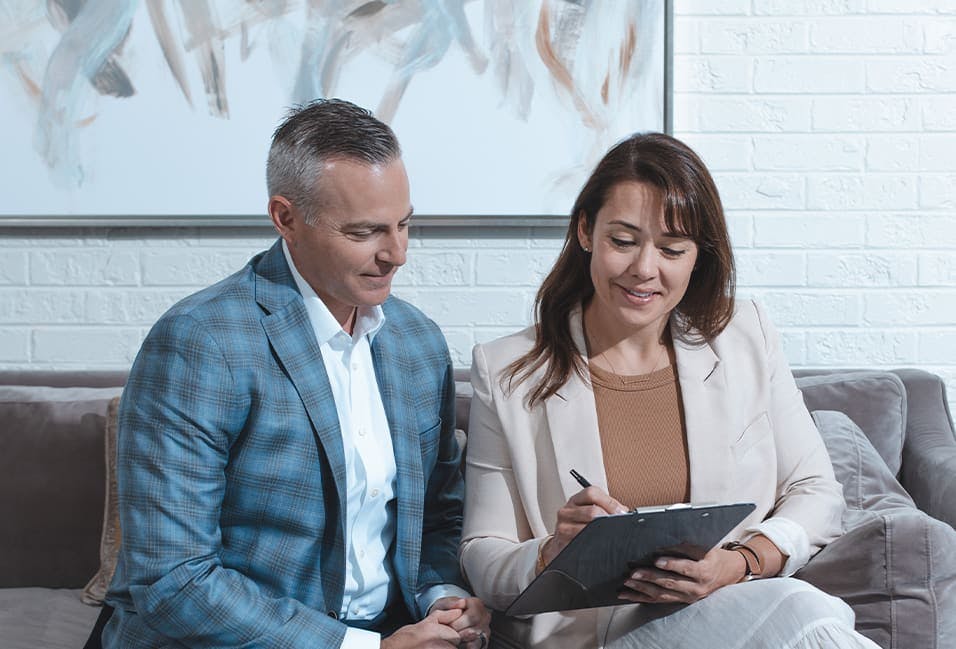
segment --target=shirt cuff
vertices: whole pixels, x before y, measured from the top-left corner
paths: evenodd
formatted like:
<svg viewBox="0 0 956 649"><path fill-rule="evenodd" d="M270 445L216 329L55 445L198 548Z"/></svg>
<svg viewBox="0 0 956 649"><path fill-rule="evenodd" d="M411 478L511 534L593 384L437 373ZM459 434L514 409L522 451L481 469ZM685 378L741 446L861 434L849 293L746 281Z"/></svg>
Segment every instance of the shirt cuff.
<svg viewBox="0 0 956 649"><path fill-rule="evenodd" d="M803 527L791 520L781 517L773 517L747 529L746 532L751 536L758 534L762 534L772 541L783 554L788 557L782 568L778 576L785 577L792 575L809 561L810 557L809 537Z"/></svg>
<svg viewBox="0 0 956 649"><path fill-rule="evenodd" d="M429 610L436 601L441 598L450 596L464 598L471 598L472 594L457 586L452 584L438 584L427 588L416 596L416 602L423 616L427 616Z"/></svg>
<svg viewBox="0 0 956 649"><path fill-rule="evenodd" d="M345 636L340 649L380 649L381 641L381 635L378 633L349 626L346 630Z"/></svg>

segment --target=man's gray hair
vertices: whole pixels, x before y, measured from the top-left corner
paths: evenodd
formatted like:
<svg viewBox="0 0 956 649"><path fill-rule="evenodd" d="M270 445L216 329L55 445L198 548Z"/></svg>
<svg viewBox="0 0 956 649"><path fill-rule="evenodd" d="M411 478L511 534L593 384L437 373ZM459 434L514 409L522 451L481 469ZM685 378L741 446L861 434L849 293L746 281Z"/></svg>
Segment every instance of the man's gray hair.
<svg viewBox="0 0 956 649"><path fill-rule="evenodd" d="M373 116L371 112L348 101L337 99L317 99L305 105L292 108L274 133L267 161L267 187L270 196L281 195L300 208L307 224L314 224L321 209L317 188L317 183L323 164L336 159L344 159L372 165L388 163L400 157L401 151L396 136L390 127Z"/></svg>

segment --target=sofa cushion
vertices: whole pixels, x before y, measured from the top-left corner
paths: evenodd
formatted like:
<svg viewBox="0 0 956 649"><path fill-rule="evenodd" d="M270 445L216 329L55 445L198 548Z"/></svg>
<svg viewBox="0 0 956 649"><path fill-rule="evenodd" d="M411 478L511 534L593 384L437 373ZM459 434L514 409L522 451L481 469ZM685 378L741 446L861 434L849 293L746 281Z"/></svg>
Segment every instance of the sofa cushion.
<svg viewBox="0 0 956 649"><path fill-rule="evenodd" d="M859 371L844 373L804 376L795 380L802 393L808 410L830 410L843 412L862 430L883 459L894 476L900 472L907 417L905 388L900 378L890 372L872 371Z"/></svg>
<svg viewBox="0 0 956 649"><path fill-rule="evenodd" d="M843 518L844 534L818 553L797 575L827 592L840 597L854 608L857 630L884 647L956 647L956 556L951 552L956 545L956 530L917 509L858 426L843 413L816 411L813 416L831 457L837 479L843 484L846 507Z"/></svg>
<svg viewBox="0 0 956 649"><path fill-rule="evenodd" d="M456 388L456 428L467 431L469 422L471 398L473 393L473 389L467 377L463 380L456 379L455 390Z"/></svg>
<svg viewBox="0 0 956 649"><path fill-rule="evenodd" d="M0 587L39 586L81 588L97 570L104 495L104 436L109 400L119 394L121 388L62 388L2 386L0 390L0 522Z"/></svg>
<svg viewBox="0 0 956 649"><path fill-rule="evenodd" d="M82 595L83 602L90 605L98 605L102 604L116 568L121 541L121 531L119 517L116 464L116 450L118 415L120 396L110 399L105 430L104 459L106 470L104 485L106 494L103 507L102 530L99 551L99 569L83 590Z"/></svg>
<svg viewBox="0 0 956 649"><path fill-rule="evenodd" d="M100 612L99 608L82 604L78 590L37 588L0 589L0 646L4 649L78 649L84 646Z"/></svg>

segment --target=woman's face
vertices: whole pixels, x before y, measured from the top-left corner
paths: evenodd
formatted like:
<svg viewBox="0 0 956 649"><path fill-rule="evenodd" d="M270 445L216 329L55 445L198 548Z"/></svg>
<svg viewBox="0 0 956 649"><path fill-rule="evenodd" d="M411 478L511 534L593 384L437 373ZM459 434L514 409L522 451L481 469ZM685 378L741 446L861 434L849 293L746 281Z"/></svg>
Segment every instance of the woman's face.
<svg viewBox="0 0 956 649"><path fill-rule="evenodd" d="M585 219L579 220L578 235L580 244L592 251L590 270L595 292L588 309L607 335L623 338L642 332L659 339L671 313L685 295L698 254L697 244L680 233L665 231L662 205L657 191L640 182L626 181L612 187L604 204L596 216L593 232L587 233Z"/></svg>

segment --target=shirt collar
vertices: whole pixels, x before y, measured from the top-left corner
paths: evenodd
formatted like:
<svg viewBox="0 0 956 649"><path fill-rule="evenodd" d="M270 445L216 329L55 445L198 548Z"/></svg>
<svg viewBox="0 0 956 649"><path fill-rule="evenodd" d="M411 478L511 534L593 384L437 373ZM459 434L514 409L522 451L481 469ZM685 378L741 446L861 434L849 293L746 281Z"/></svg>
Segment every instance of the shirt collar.
<svg viewBox="0 0 956 649"><path fill-rule="evenodd" d="M331 313L328 308L308 282L300 274L294 263L285 240L281 240L282 250L291 273L298 289L304 300L307 313L319 344L327 343L339 334L348 335ZM353 342L366 335L370 344L385 322L384 311L380 305L370 306L358 306L353 331L351 338Z"/></svg>

